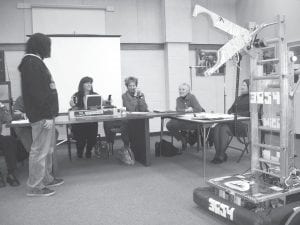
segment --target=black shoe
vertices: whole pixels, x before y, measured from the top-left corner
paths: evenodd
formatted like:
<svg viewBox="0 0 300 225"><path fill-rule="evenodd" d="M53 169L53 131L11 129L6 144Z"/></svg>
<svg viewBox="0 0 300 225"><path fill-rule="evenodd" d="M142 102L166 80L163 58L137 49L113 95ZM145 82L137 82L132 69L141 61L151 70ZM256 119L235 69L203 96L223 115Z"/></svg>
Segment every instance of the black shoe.
<svg viewBox="0 0 300 225"><path fill-rule="evenodd" d="M223 158L220 159L224 162L227 161L228 157L226 153L225 152Z"/></svg>
<svg viewBox="0 0 300 225"><path fill-rule="evenodd" d="M89 151L85 153L85 157L88 159L92 158L91 157L91 151Z"/></svg>
<svg viewBox="0 0 300 225"><path fill-rule="evenodd" d="M6 184L3 177L1 173L0 174L0 188L3 187L7 186L6 185Z"/></svg>
<svg viewBox="0 0 300 225"><path fill-rule="evenodd" d="M216 164L220 164L224 161L222 159L218 158L213 158L215 159L211 160L211 163Z"/></svg>
<svg viewBox="0 0 300 225"><path fill-rule="evenodd" d="M15 187L20 185L20 183L14 174L8 174L7 177L7 183L11 184L9 185Z"/></svg>

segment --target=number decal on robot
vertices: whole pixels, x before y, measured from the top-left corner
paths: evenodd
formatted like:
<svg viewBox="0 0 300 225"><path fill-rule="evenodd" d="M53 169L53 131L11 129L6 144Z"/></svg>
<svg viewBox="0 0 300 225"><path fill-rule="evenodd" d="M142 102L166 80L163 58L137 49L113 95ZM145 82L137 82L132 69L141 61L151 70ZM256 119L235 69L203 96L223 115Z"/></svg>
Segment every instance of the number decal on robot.
<svg viewBox="0 0 300 225"><path fill-rule="evenodd" d="M212 198L209 198L208 201L209 201L209 205L208 210L215 213L216 214L222 216L222 217L230 219L232 221L233 221L233 217L235 208L233 207L229 207L229 206L222 203Z"/></svg>

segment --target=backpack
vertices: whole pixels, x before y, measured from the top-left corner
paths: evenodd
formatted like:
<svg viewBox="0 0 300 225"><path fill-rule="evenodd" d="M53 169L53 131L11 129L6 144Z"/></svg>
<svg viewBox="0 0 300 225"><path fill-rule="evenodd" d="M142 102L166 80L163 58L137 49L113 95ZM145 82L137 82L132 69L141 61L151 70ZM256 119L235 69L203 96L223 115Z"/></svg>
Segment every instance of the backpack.
<svg viewBox="0 0 300 225"><path fill-rule="evenodd" d="M175 147L172 143L167 141L163 139L162 138L161 142L156 142L155 145L155 156L158 157L161 155L167 157L171 157L179 154L179 149Z"/></svg>

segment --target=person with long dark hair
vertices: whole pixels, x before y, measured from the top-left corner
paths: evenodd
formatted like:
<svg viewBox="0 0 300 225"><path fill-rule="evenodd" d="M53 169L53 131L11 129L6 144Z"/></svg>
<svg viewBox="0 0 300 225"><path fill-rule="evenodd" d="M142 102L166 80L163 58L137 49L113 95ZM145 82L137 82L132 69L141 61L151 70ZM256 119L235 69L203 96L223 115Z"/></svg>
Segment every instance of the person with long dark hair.
<svg viewBox="0 0 300 225"><path fill-rule="evenodd" d="M235 124L235 122L231 122L229 123L223 123L219 124L214 127L214 144L216 152L214 157L211 163L218 164L223 163L221 162L227 161L226 149L228 144L229 136L231 134L236 135L237 132L242 136L247 136L246 130L244 125L240 123ZM249 104L249 79L245 79L242 83L241 88L241 94L232 105L228 111L228 114L238 113L236 114L240 116L250 117Z"/></svg>
<svg viewBox="0 0 300 225"><path fill-rule="evenodd" d="M72 130L74 137L76 141L77 153L78 158L82 158L84 150L85 146L86 148L85 154L86 158L91 158L92 149L95 145L98 131L98 123L82 123L78 124L73 124L72 126ZM81 110L83 109L87 109L86 102L85 100L87 95L96 95L97 93L93 91L93 85L92 87L93 79L90 77L86 76L81 79L78 86L78 91L71 97L70 104L72 108L73 109L77 109Z"/></svg>
<svg viewBox="0 0 300 225"><path fill-rule="evenodd" d="M19 66L19 70L21 74L21 80L22 94L25 108L25 112L31 124L32 130L32 142L29 160L29 178L27 182L29 189L28 196L50 196L56 193L55 191L48 188L49 187L60 185L64 183L63 179L56 178L52 176L52 156L56 145L55 140L55 124L54 119L58 114L58 96L55 84L50 72L42 59L50 57L51 56L51 41L49 37L41 33L34 33L29 39L26 44L26 53Z"/></svg>

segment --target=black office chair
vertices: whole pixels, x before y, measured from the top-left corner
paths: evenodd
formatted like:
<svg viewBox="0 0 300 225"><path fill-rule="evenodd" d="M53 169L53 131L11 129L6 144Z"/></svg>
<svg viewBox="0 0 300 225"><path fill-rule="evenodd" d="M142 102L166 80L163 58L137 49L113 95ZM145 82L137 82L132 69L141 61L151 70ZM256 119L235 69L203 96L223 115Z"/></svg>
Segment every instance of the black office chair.
<svg viewBox="0 0 300 225"><path fill-rule="evenodd" d="M180 131L182 136L183 136L187 139L187 143L191 146L193 146L196 142L197 144L197 149L199 149L200 142L199 144L198 139L198 135L197 131L192 129L187 129L189 130L182 130ZM160 142L161 142L163 137L164 131L164 120L169 118L167 117L161 117L161 125L160 138ZM173 145L174 139L174 138L171 134L171 142ZM202 139L202 136L201 137L201 143L203 147ZM200 135L202 135L203 134L201 132Z"/></svg>
<svg viewBox="0 0 300 225"><path fill-rule="evenodd" d="M244 122L239 122L238 121L236 131L235 129L234 134L232 131L228 131L229 138L228 140L226 149L230 148L239 151L241 151L241 153L237 161L238 162L240 162L241 159L245 153L249 153L249 149L248 148L250 144L249 129L249 124L243 123ZM242 144L242 147L238 147L234 145L230 145L234 137L240 144Z"/></svg>
<svg viewBox="0 0 300 225"><path fill-rule="evenodd" d="M109 124L112 125L112 127L106 126L107 122L105 123L103 124L104 130L108 130L109 128L109 132L114 134L115 137L117 133L118 134L121 134L122 132L122 127L121 129L122 124L121 123L123 122L119 121L114 121L110 122L107 123L111 123ZM110 154L114 155L114 140L111 142L106 143L108 144L109 155ZM107 132L108 131L104 132L107 133Z"/></svg>

